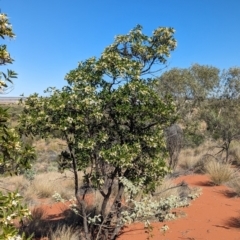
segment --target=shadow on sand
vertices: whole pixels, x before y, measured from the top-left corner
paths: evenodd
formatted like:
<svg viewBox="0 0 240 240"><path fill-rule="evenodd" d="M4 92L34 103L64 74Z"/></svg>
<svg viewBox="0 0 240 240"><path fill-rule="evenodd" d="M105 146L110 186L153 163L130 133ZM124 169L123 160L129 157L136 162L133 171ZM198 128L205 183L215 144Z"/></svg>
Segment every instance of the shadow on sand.
<svg viewBox="0 0 240 240"><path fill-rule="evenodd" d="M83 224L82 217L72 211L73 210L68 209L62 212L61 214L51 215L46 216L45 212L40 208L38 208L33 210L32 215L32 219L22 228L20 232L24 232L25 233L27 237L32 236L36 239L41 239L39 238L47 237L51 232L55 232L58 228L62 228L64 226L71 227L71 229L79 230Z"/></svg>
<svg viewBox="0 0 240 240"><path fill-rule="evenodd" d="M232 217L225 222L225 226L232 228L236 228L240 229L240 211L239 213L239 217Z"/></svg>

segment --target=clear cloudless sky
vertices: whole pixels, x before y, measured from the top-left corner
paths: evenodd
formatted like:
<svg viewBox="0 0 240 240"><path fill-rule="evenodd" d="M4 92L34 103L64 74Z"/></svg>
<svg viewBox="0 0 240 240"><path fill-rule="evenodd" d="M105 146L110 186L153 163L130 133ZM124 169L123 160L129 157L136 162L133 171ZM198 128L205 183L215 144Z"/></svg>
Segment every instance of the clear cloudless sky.
<svg viewBox="0 0 240 240"><path fill-rule="evenodd" d="M175 67L186 68L195 63L211 65L223 69L235 66L240 66L240 0L0 0L1 12L8 15L14 31L17 36L15 40L1 40L1 44L7 44L9 51L16 62L6 67L18 73L14 89L8 96L18 96L23 93L27 96L35 92L42 94L45 89L50 86L60 88L66 84L64 77L66 73L77 67L78 62L93 56L98 57L106 46L112 43L115 35L128 33L137 24L143 25L143 33L150 35L154 29L160 26L172 27L176 29L175 37L178 43L177 49L171 55L168 62L168 69Z"/></svg>

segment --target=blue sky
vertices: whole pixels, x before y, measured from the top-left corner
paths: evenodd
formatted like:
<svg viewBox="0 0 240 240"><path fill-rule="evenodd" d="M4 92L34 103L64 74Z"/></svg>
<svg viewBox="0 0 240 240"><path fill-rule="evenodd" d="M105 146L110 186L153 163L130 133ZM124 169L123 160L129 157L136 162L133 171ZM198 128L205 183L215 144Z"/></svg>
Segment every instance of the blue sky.
<svg viewBox="0 0 240 240"><path fill-rule="evenodd" d="M14 64L6 66L20 74L15 81L15 89L7 96L18 96L23 93L27 96L35 92L42 94L47 87L52 86L59 88L65 85L64 77L66 73L75 68L78 62L93 56L99 56L105 47L112 43L115 35L128 33L137 24L143 25L143 33L150 35L154 29L160 26L174 27L176 31L175 37L178 43L177 49L172 53L168 63L168 69L175 67L186 68L195 63L212 65L222 69L240 65L240 0L120 0L40 0L0 0L1 12L7 13L13 26L14 31L17 36L15 40L0 41L7 44L11 55L15 60Z"/></svg>

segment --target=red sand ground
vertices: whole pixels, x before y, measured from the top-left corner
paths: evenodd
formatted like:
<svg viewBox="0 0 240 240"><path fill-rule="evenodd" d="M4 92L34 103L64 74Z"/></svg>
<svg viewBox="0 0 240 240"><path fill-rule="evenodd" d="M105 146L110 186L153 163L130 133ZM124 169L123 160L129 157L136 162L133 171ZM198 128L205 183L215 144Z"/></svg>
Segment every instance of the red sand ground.
<svg viewBox="0 0 240 240"><path fill-rule="evenodd" d="M177 181L185 180L190 186L202 187L202 195L194 201L193 200L189 207L180 209L180 211L186 213L185 215L173 221L162 223L153 223L154 228L153 231L153 236L152 240L196 240L240 240L240 198L233 198L232 192L227 188L223 186L211 186L208 177L203 175L191 175L187 176L183 176L177 179ZM145 232L143 223L135 223L124 228L123 233L119 236L118 240L146 240L148 236ZM58 216L59 212L63 210L64 206L65 205L60 204L49 206L45 209L47 215L53 215ZM166 223L170 228L165 235L158 230Z"/></svg>
<svg viewBox="0 0 240 240"><path fill-rule="evenodd" d="M177 239L196 240L240 240L240 198L232 198L232 194L225 186L211 186L207 176L199 175L182 176L178 179L179 181L184 180L191 186L202 187L202 194L199 198L192 202L188 208L181 209L186 213L186 217L179 218L173 221L166 222L170 229L164 236L159 230L163 225L162 223L157 223L153 224L154 228L153 233L153 240L173 240ZM125 228L124 233L119 238L119 240L146 240L147 236L143 229L143 224L137 223Z"/></svg>

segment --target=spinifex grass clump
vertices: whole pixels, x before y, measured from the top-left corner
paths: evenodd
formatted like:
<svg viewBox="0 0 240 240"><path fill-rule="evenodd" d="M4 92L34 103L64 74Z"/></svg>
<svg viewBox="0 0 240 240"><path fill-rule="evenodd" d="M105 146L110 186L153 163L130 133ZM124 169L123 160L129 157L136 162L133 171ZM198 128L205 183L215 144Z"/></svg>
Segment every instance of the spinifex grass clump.
<svg viewBox="0 0 240 240"><path fill-rule="evenodd" d="M224 163L219 162L215 160L211 160L213 161L208 162L205 166L206 173L208 174L212 182L216 185L220 185L222 184L230 181L236 177L236 173L230 164Z"/></svg>
<svg viewBox="0 0 240 240"><path fill-rule="evenodd" d="M225 184L232 189L236 194L236 196L240 197L240 177L239 173L234 175L236 176L230 180L230 181Z"/></svg>
<svg viewBox="0 0 240 240"><path fill-rule="evenodd" d="M79 237L80 233L75 229L66 225L65 225L58 227L54 232L53 229L49 235L49 240L79 240Z"/></svg>

